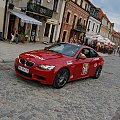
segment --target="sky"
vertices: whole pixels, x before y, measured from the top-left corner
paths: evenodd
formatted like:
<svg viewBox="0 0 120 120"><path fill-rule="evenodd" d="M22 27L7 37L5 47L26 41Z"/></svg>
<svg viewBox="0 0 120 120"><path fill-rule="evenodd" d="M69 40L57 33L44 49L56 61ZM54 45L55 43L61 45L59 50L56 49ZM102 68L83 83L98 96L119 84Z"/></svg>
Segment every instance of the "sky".
<svg viewBox="0 0 120 120"><path fill-rule="evenodd" d="M115 27L114 27L116 31L119 31L120 33L120 0L90 0L95 6L96 4L96 7L102 8L103 11L108 17L111 22L115 23Z"/></svg>

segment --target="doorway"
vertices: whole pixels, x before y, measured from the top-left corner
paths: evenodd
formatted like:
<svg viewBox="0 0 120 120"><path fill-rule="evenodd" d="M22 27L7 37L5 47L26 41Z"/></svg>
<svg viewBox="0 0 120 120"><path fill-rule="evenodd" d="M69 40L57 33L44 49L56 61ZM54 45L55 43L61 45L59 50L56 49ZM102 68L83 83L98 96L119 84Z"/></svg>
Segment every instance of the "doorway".
<svg viewBox="0 0 120 120"><path fill-rule="evenodd" d="M10 14L9 22L8 33L7 38L10 39L11 39L11 33L13 33L13 35L15 31L14 30L15 18L17 17L14 15Z"/></svg>
<svg viewBox="0 0 120 120"><path fill-rule="evenodd" d="M32 27L30 40L31 42L35 42L36 36L37 25L33 24L32 23Z"/></svg>
<svg viewBox="0 0 120 120"><path fill-rule="evenodd" d="M50 38L50 43L54 42L53 41L53 37L54 33L55 25L52 25L51 33Z"/></svg>

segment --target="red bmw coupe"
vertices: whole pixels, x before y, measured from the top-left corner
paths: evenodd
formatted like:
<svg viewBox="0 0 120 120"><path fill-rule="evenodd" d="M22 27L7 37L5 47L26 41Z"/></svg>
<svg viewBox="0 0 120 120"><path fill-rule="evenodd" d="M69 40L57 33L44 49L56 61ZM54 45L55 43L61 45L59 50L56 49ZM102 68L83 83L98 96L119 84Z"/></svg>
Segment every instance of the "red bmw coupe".
<svg viewBox="0 0 120 120"><path fill-rule="evenodd" d="M91 77L96 78L96 80L100 76L104 61L103 59L96 51L89 47L78 44L62 43L58 43L45 48L46 49L40 50L36 50L23 53L18 56L15 61L15 68L16 74L24 78L31 80L36 80L43 84L47 84L52 85L56 88L60 88L64 86L68 81L72 81L77 80L82 78Z"/></svg>

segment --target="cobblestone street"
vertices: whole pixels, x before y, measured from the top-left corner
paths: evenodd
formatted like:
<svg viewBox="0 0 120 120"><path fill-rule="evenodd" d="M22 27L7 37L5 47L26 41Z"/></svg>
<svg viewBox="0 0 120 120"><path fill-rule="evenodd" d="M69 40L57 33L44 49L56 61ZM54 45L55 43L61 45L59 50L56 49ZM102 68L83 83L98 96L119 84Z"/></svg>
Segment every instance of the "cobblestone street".
<svg viewBox="0 0 120 120"><path fill-rule="evenodd" d="M112 56L104 57L105 63L102 74L98 80L97 80L90 78L69 83L64 87L61 89L55 89L50 86L42 85L38 83L40 82L26 80L20 77L16 76L15 72L14 71L14 63L12 62L4 63L0 63L0 120L120 120L120 65L120 59L118 56L114 56L110 55Z"/></svg>

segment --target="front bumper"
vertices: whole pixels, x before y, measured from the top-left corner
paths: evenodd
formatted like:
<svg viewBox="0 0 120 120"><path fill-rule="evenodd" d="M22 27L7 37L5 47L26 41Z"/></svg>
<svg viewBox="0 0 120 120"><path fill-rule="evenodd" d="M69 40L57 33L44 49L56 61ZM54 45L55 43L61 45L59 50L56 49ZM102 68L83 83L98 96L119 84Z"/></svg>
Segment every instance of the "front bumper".
<svg viewBox="0 0 120 120"><path fill-rule="evenodd" d="M36 66L28 67L24 65L23 65L20 63L19 62L18 57L15 62L15 68L16 74L26 79L39 81L40 83L44 84L48 84L49 85L53 84L54 79L55 75L55 74L54 70L49 71L51 70L43 70L39 68ZM18 67L19 65L25 68L29 69L29 73L22 72L22 71L18 69Z"/></svg>

